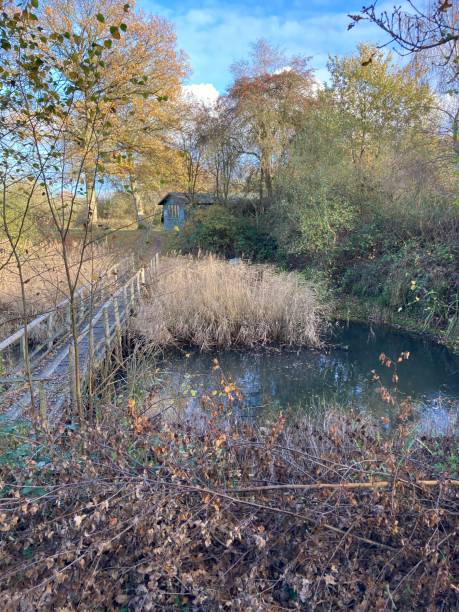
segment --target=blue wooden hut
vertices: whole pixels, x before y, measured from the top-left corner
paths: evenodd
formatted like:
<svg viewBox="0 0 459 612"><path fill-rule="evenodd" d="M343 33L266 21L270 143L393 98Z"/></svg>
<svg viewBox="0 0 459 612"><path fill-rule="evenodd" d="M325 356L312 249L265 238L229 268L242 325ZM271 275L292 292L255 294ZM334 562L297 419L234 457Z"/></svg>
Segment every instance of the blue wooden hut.
<svg viewBox="0 0 459 612"><path fill-rule="evenodd" d="M187 212L190 206L212 205L215 201L214 194L202 193L197 193L192 196L184 192L170 192L162 198L158 205L163 206L163 210L161 220L166 230L171 230L177 227L181 228L184 224L187 216Z"/></svg>

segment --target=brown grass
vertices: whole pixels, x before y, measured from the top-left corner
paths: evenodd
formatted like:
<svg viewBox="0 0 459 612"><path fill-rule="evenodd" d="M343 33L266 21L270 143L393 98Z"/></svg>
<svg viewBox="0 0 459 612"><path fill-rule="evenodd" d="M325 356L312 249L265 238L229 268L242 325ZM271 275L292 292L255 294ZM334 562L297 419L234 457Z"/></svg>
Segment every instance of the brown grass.
<svg viewBox="0 0 459 612"><path fill-rule="evenodd" d="M26 283L27 308L29 320L38 315L51 309L58 303L68 296L68 286L59 243L55 242L49 242L38 247L24 248L23 256L23 272ZM6 266L2 267L8 260L7 252L0 254L0 338L5 337L21 326L22 322L22 311L21 290L18 271L14 259L10 259ZM89 248L85 255L78 282L79 286L89 283L92 279L93 284L118 259L118 255L112 254L104 246L95 246L92 254ZM76 275L80 258L80 248L76 243L73 247L69 247L69 255L72 275Z"/></svg>
<svg viewBox="0 0 459 612"><path fill-rule="evenodd" d="M180 256L162 259L161 273L152 285L148 297L144 300L134 324L135 330L155 348L165 347L179 343L196 345L203 350L219 347L254 346L272 344L319 346L324 310L311 286L303 282L297 274L281 272L272 267L242 263L233 264L210 255L197 259Z"/></svg>

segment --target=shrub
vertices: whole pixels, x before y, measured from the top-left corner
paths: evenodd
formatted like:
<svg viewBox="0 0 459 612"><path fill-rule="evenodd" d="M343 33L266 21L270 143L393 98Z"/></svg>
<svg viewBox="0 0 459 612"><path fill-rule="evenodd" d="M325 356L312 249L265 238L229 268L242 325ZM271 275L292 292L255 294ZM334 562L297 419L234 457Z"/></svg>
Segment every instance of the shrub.
<svg viewBox="0 0 459 612"><path fill-rule="evenodd" d="M244 219L240 219L236 228L236 235L234 239L234 252L235 256L246 257L255 261L271 261L275 259L277 255L277 243L274 237L268 233L257 229L255 225Z"/></svg>
<svg viewBox="0 0 459 612"><path fill-rule="evenodd" d="M336 278L340 278L340 286L346 292L361 298L376 298L382 306L390 307L394 311L407 311L428 325L439 327L447 327L458 314L459 288L459 249L453 245L431 242L424 244L419 238L402 243L398 249L383 255L351 259L341 276L335 271Z"/></svg>
<svg viewBox="0 0 459 612"><path fill-rule="evenodd" d="M238 216L222 206L217 205L203 208L196 208L189 217L182 230L172 237L170 246L185 253L195 253L199 250L210 252L226 257L244 256L257 261L267 261L275 257L277 247L275 239L267 233L257 228L250 217Z"/></svg>
<svg viewBox="0 0 459 612"><path fill-rule="evenodd" d="M163 263L163 269L172 270L159 276L148 298L144 299L134 325L138 334L155 347L166 346L181 343L196 345L203 349L214 347L249 346L277 343L292 345L318 345L324 310L312 288L295 273L278 272L272 267L242 263L232 264L210 256L195 260L184 257L170 258Z"/></svg>
<svg viewBox="0 0 459 612"><path fill-rule="evenodd" d="M4 610L228 610L396 610L457 610L457 514L459 487L448 481L457 468L457 440L397 436L392 439L381 438L366 420L329 415L322 426L299 419L288 425L281 418L260 429L248 422L235 426L209 415L222 413L212 399L204 421L182 419L172 428L159 419L146 420L131 402L129 409L110 406L102 410L99 425L81 430L66 425L48 435L37 430L0 431L0 480L3 484L0 510L2 565L0 589ZM420 480L435 480L432 487Z"/></svg>

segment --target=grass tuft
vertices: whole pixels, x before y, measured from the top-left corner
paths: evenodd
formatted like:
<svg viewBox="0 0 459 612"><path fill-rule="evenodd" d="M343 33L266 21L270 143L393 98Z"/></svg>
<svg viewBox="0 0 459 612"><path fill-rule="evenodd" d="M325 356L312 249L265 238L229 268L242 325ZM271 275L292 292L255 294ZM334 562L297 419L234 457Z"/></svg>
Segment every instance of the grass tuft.
<svg viewBox="0 0 459 612"><path fill-rule="evenodd" d="M213 348L246 347L273 344L319 346L325 311L313 288L296 273L280 272L269 266L252 265L243 262L233 263L209 255L196 259L181 256L171 257L163 260L161 272L152 284L148 296L144 299L134 323L135 331L156 349L178 344L197 345L202 351Z"/></svg>

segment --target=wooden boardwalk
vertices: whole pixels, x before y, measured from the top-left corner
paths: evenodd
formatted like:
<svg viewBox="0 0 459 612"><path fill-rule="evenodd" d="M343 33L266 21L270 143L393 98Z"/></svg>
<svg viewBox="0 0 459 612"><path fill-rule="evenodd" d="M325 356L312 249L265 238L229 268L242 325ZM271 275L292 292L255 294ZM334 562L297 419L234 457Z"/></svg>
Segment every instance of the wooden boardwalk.
<svg viewBox="0 0 459 612"><path fill-rule="evenodd" d="M129 318L135 311L141 296L146 274L157 275L160 255L156 254L147 269L142 268L121 278L117 271L110 270L97 293L90 287L82 287L77 294L78 351L79 357L80 379L83 386L88 380L88 375L116 348L121 346L122 336L125 332ZM70 300L64 300L51 311L37 317L27 325L28 331L38 328L45 331L43 342L29 342L28 350L31 366L33 402L35 411L39 410L42 420L57 421L67 407L74 408L76 399L75 368L75 348L70 329ZM2 419L15 419L28 416L32 404L31 395L24 369L25 339L23 327L0 343L0 355L6 375L0 377L0 403ZM112 282L112 273L116 280Z"/></svg>

